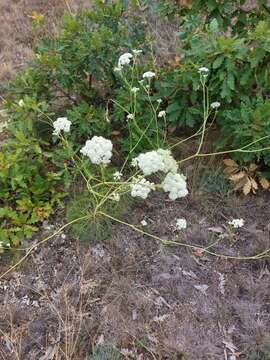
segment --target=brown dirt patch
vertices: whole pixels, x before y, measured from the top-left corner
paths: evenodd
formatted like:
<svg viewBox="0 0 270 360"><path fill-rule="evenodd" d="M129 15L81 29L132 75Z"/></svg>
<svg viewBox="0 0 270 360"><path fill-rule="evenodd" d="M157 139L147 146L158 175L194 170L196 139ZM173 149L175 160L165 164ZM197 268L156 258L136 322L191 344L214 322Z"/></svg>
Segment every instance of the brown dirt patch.
<svg viewBox="0 0 270 360"><path fill-rule="evenodd" d="M224 346L224 342L235 345L242 358L248 359L252 351L259 354L256 359L264 359L262 354L269 353L270 341L269 260L247 261L224 259L210 255L195 256L193 251L181 246L164 246L159 242L137 233L123 225L115 225L109 240L99 243L78 243L69 236L58 235L53 241L38 249L20 271L14 272L1 284L0 293L1 310L0 321L1 336L0 353L5 360L22 359L37 360L50 351L54 351L55 359L83 359L92 352L98 341L113 344L127 354L125 359L182 359L195 360L224 359L224 354L230 355L230 350ZM211 250L233 256L250 255L269 248L269 198L269 192L257 197L245 197L193 196L173 203L161 194L136 207L126 219L137 226L144 217L148 222L147 231L166 239L171 239L204 247L220 239ZM175 218L186 217L189 226L178 239L175 229ZM237 231L230 230L226 221L238 217L245 218L245 226ZM15 358L15 348L19 356Z"/></svg>
<svg viewBox="0 0 270 360"><path fill-rule="evenodd" d="M32 0L0 0L0 83L9 81L13 77L15 72L24 65L25 61L31 57L33 53L32 48L36 40L42 36L55 33L59 25L59 20L62 16L64 11L68 11L67 3L71 10L75 12L83 6L90 5L91 1L83 0ZM31 17L34 10L38 13L44 15L45 19L44 24L37 31L33 29Z"/></svg>

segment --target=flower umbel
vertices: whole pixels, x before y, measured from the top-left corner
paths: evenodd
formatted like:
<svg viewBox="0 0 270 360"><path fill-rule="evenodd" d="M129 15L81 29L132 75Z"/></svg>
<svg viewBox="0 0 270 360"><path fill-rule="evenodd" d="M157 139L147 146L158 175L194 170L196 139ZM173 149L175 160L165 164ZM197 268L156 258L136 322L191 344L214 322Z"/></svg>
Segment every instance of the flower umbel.
<svg viewBox="0 0 270 360"><path fill-rule="evenodd" d="M131 120L134 119L134 114L128 114L127 116L127 120Z"/></svg>
<svg viewBox="0 0 270 360"><path fill-rule="evenodd" d="M138 49L134 49L132 50L133 54L138 55L142 53L142 50Z"/></svg>
<svg viewBox="0 0 270 360"><path fill-rule="evenodd" d="M148 224L146 220L144 219L142 220L140 221L142 222L140 222L142 226L147 226Z"/></svg>
<svg viewBox="0 0 270 360"><path fill-rule="evenodd" d="M209 73L209 69L206 67L200 67L198 70L199 73L205 75Z"/></svg>
<svg viewBox="0 0 270 360"><path fill-rule="evenodd" d="M24 100L22 99L20 99L18 103L19 106L22 107L25 105Z"/></svg>
<svg viewBox="0 0 270 360"><path fill-rule="evenodd" d="M243 226L244 224L244 219L240 218L241 219L234 219L228 222L228 224L234 227L235 228L239 228Z"/></svg>
<svg viewBox="0 0 270 360"><path fill-rule="evenodd" d="M166 115L166 111L163 110L159 112L158 115L159 118L167 116Z"/></svg>
<svg viewBox="0 0 270 360"><path fill-rule="evenodd" d="M145 72L142 77L145 78L151 79L151 78L155 77L156 74L154 72L150 71L146 72Z"/></svg>
<svg viewBox="0 0 270 360"><path fill-rule="evenodd" d="M112 156L112 148L113 146L111 141L102 137L94 136L91 140L87 140L85 145L80 151L83 155L88 156L93 164L106 164L110 163L110 160Z"/></svg>
<svg viewBox="0 0 270 360"><path fill-rule="evenodd" d="M131 184L131 196L134 197L141 197L142 199L146 199L148 195L151 191L155 189L155 185L152 183L151 183L142 177L138 177L133 179L133 184Z"/></svg>
<svg viewBox="0 0 270 360"><path fill-rule="evenodd" d="M114 180L118 181L121 180L121 179L123 175L121 172L117 171L113 174L113 176Z"/></svg>
<svg viewBox="0 0 270 360"><path fill-rule="evenodd" d="M186 229L187 225L187 223L186 219L182 218L180 218L176 220L176 226L177 230L181 230Z"/></svg>
<svg viewBox="0 0 270 360"><path fill-rule="evenodd" d="M119 57L118 64L118 68L122 69L122 66L130 64L131 60L133 57L134 56L130 53L125 53Z"/></svg>
<svg viewBox="0 0 270 360"><path fill-rule="evenodd" d="M178 167L177 163L172 156L170 150L159 149L155 150L140 154L140 155L132 160L132 166L138 166L141 170L145 176L150 175L159 171L166 173L170 171L174 173L177 171Z"/></svg>
<svg viewBox="0 0 270 360"><path fill-rule="evenodd" d="M184 175L176 173L176 174L169 172L166 176L163 182L162 186L165 192L169 192L169 197L171 200L175 200L178 198L185 197L188 193L186 178Z"/></svg>
<svg viewBox="0 0 270 360"><path fill-rule="evenodd" d="M59 135L61 131L63 131L67 133L71 131L70 130L71 123L66 117L62 117L53 122L54 132L53 130L53 135Z"/></svg>
<svg viewBox="0 0 270 360"><path fill-rule="evenodd" d="M214 102L210 104L210 106L212 109L216 109L220 107L221 103L220 105L220 102Z"/></svg>

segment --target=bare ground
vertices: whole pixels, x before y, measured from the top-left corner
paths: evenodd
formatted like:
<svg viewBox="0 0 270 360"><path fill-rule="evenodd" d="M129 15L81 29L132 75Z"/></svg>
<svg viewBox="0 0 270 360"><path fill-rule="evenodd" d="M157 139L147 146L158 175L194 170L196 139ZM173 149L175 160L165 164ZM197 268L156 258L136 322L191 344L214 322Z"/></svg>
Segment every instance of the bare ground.
<svg viewBox="0 0 270 360"><path fill-rule="evenodd" d="M33 54L33 45L38 38L45 35L56 33L59 25L59 21L65 11L71 11L75 13L78 9L84 6L90 6L92 0L4 0L0 0L0 89L1 83L9 81L13 77L15 72L22 67L25 63ZM44 24L37 29L33 29L32 18L33 12L44 15Z"/></svg>
<svg viewBox="0 0 270 360"><path fill-rule="evenodd" d="M1 285L0 294L1 309L0 322L1 339L0 346L0 358L4 360L23 359L86 359L99 342L112 344L125 354L127 359L186 359L190 360L227 359L234 352L240 358L248 359L253 353L258 355L254 359L268 359L270 348L269 260L232 260L199 253L181 246L166 246L123 225L115 225L109 240L98 243L89 242L81 244L67 234L58 235L54 240L39 248L27 262L23 268L11 273ZM138 226L144 217L148 221L147 231L166 239L171 239L204 247L216 241L217 245L211 248L215 252L235 256L249 256L270 247L269 192L263 196L244 198L194 195L174 203L159 195L135 208L132 213L126 216L126 220ZM188 222L188 227L178 239L174 220L179 217L185 217ZM245 227L233 231L228 227L227 220L239 217L245 218Z"/></svg>

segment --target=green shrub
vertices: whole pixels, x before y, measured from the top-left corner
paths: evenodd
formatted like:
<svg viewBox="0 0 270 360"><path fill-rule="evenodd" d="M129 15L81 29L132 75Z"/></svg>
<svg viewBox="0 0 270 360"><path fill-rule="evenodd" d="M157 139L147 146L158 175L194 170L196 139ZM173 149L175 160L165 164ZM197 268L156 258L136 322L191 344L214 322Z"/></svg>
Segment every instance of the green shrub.
<svg viewBox="0 0 270 360"><path fill-rule="evenodd" d="M260 21L254 30L241 37L237 36L222 35L219 28L217 21L213 21L195 34L187 35L183 41L182 60L177 66L168 71L164 71L162 79L157 85L160 96L167 100L167 123L174 126L191 127L197 127L200 123L202 115L202 110L200 105L202 101L202 95L199 87L198 70L203 65L210 69L207 84L211 97L209 102L220 101L221 105L217 117L217 123L221 132L220 138L216 143L217 147L222 151L225 147L236 148L244 146L266 136L270 136L269 130L269 104L268 100L270 93L270 20ZM258 152L241 152L236 154L236 158L244 162L257 161L263 161L269 165L269 150ZM245 150L253 150L266 147L268 143L268 137L266 139Z"/></svg>
<svg viewBox="0 0 270 360"><path fill-rule="evenodd" d="M160 0L159 5L159 11L161 14L170 18L183 17L185 22L192 23L197 27L199 22L209 23L211 20L216 19L220 27L223 31L227 31L229 29L235 34L243 33L258 23L263 18L269 15L270 11L267 0L257 0L250 5L245 7L246 0L185 0L181 1L171 0Z"/></svg>
<svg viewBox="0 0 270 360"><path fill-rule="evenodd" d="M139 196L145 199L145 190L162 189L162 183L154 185L147 180L125 173L124 180L114 178L115 166L121 173L127 163L130 170L133 165L131 161L138 153L166 147L167 127L181 127L186 132L203 129L197 152L188 159L201 155L202 146L205 139L205 130L210 122L215 122L221 133L221 137L215 140L215 146L221 150L225 148L242 148L235 156L241 162L259 162L270 163L269 150L254 151L268 146L270 105L269 99L270 69L270 22L265 15L265 10L250 13L251 23L245 22L246 33L223 32L228 26L222 16L213 17L216 12L233 16L232 2L207 2L208 17L193 14L195 8L202 2L195 1L185 9L186 17L179 34L182 39L181 59L169 67L160 69L156 66L153 54L146 44L144 28L138 15L129 16L130 9L124 0L109 1L95 0L95 10L84 12L75 17L66 14L62 31L57 38L44 40L36 46L36 57L23 72L19 74L11 86L5 102L6 113L11 120L9 128L15 138L7 143L1 153L1 161L0 240L6 244L18 245L19 239L29 236L37 229L37 225L51 214L64 195L65 188L72 180L76 182L78 176L86 182L81 195L75 195L68 206L67 217L69 222L87 213L88 219L73 226L73 233L81 238L105 238L112 219L111 214L122 214L125 210L125 200L131 188L139 187ZM103 136L103 142L94 151L111 146L110 160L113 166L107 167L108 162L95 161L85 152L89 159L80 155L83 143L94 136ZM65 116L71 128L70 134L65 134L65 129L53 136L52 132L55 119ZM118 58L125 52L133 53L130 63L119 67ZM221 101L219 112L210 110L208 102ZM188 193L185 177L177 173L177 178L183 181L183 196ZM199 67L209 67L209 74L198 73ZM175 161L168 151L166 159L173 165ZM137 56L133 49L143 49L143 56ZM150 71L154 73L148 77L143 73ZM121 199L121 205L116 198Z"/></svg>
<svg viewBox="0 0 270 360"><path fill-rule="evenodd" d="M86 11L75 17L66 14L61 34L56 39L46 39L38 43L35 50L36 58L31 62L26 70L18 75L10 89L9 100L16 103L27 96L39 102L45 102L55 113L55 109L68 108L73 104L79 105L82 100L93 105L105 105L108 98L119 83L114 71L119 55L126 49L132 49L144 43L144 29L137 16L127 17L127 6L123 0L107 1L95 0L96 6L92 11Z"/></svg>
<svg viewBox="0 0 270 360"><path fill-rule="evenodd" d="M37 140L30 138L26 138L23 134L18 132L15 138L3 145L0 152L0 237L1 247L18 246L24 239L32 236L33 232L38 229L37 225L52 214L56 205L61 205L63 197L65 196L65 183L63 183L63 174L64 170L58 171L53 167Z"/></svg>

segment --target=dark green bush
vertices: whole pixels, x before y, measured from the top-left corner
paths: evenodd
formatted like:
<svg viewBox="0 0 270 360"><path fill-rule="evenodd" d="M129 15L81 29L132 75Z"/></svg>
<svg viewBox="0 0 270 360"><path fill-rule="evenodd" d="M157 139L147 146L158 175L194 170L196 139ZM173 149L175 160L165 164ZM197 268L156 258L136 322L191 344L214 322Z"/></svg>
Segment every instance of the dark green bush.
<svg viewBox="0 0 270 360"><path fill-rule="evenodd" d="M238 148L254 142L263 136L264 140L245 149L247 150L268 147L269 125L269 120L270 72L270 21L267 19L258 23L254 30L250 31L244 36L236 36L222 35L217 22L215 20L195 34L187 35L183 41L182 60L177 66L168 71L164 71L163 78L157 86L161 97L167 98L167 120L169 124L185 127L196 127L201 124L202 114L202 94L199 85L198 69L203 65L210 69L207 84L210 96L210 103L218 100L221 104L217 118L217 123L221 132L220 138L216 143L219 149L230 148ZM235 154L238 159L246 162L262 160L269 165L269 150L260 152L243 152Z"/></svg>
<svg viewBox="0 0 270 360"><path fill-rule="evenodd" d="M65 181L64 170L57 170L50 162L45 151L41 147L40 142L32 138L26 138L21 132L17 132L15 138L2 145L0 153L0 237L1 247L18 246L23 239L31 237L34 231L38 229L37 225L52 214L56 205L60 206L65 195L65 188L68 184Z"/></svg>

